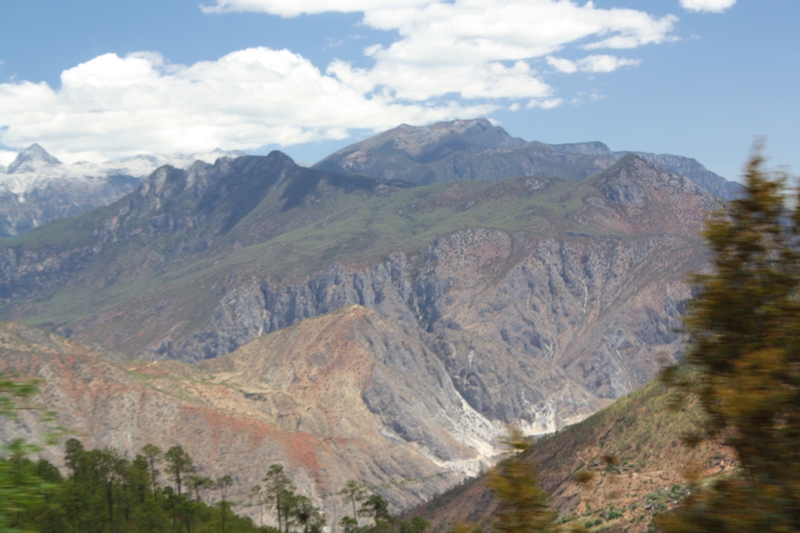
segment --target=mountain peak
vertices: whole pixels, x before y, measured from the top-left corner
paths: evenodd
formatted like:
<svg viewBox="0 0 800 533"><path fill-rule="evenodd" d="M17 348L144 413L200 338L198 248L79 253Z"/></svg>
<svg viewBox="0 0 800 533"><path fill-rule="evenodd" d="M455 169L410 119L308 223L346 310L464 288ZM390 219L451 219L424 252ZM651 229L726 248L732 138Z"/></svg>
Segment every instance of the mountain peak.
<svg viewBox="0 0 800 533"><path fill-rule="evenodd" d="M59 160L50 154L38 144L34 143L18 154L16 158L7 169L7 173L10 174L17 172L35 171L40 169L43 166L53 166L63 164Z"/></svg>
<svg viewBox="0 0 800 533"><path fill-rule="evenodd" d="M687 178L672 172L658 163L648 161L633 153L629 153L608 169L592 178L596 187L612 202L626 207L642 209L648 206L650 198L660 198L656 203L663 206L671 203L682 204L683 209L692 201L702 206L703 213L715 207L715 201L713 195Z"/></svg>
<svg viewBox="0 0 800 533"><path fill-rule="evenodd" d="M364 142L360 150L381 149L390 144L397 150L405 153L415 160L436 161L455 151L478 152L488 150L514 148L524 144L524 140L511 137L503 128L493 125L485 118L478 118L435 123L427 126L412 126L405 124L377 136Z"/></svg>
<svg viewBox="0 0 800 533"><path fill-rule="evenodd" d="M412 126L404 124L365 140L350 145L327 157L315 165L316 169L333 172L362 174L383 179L403 179L417 184L431 182L424 171L422 176L412 176L414 167L434 163L463 154L475 154L489 151L510 150L526 144L524 140L512 137L503 129L484 118L438 122L427 126ZM387 167L383 160L388 158L391 162Z"/></svg>

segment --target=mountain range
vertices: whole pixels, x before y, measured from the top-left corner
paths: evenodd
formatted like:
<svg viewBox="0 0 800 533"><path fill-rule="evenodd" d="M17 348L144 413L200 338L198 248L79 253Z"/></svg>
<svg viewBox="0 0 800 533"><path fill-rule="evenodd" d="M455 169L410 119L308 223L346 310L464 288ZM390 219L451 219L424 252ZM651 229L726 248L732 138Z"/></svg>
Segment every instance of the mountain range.
<svg viewBox="0 0 800 533"><path fill-rule="evenodd" d="M725 200L733 199L739 192L740 186L715 174L693 159L674 155L624 151L614 152L601 142L591 142L553 145L511 137L502 127L493 126L486 118L439 123L423 128L404 125L341 149L317 163L314 168L336 172L361 174L387 180L400 180L415 184L445 183L461 179L494 180L531 175L556 177L568 180L580 180L609 167L631 153L689 179L711 193Z"/></svg>
<svg viewBox="0 0 800 533"><path fill-rule="evenodd" d="M54 220L74 216L97 207L107 205L136 189L141 180L165 164L184 169L199 159L212 163L220 157L237 157L244 153L216 150L208 153L163 155L143 155L121 160L113 160L100 164L81 162L70 165L64 164L36 143L21 152L7 168L0 167L0 238L9 238Z"/></svg>
<svg viewBox="0 0 800 533"><path fill-rule="evenodd" d="M440 123L425 127L401 126L345 148L325 158L313 167L330 172L364 175L401 186L449 182L460 179L494 180L531 175L555 177L570 180L579 180L608 167L631 152L614 152L600 142L553 145L511 137L506 131L483 118ZM66 166L35 143L21 152L7 168L0 167L0 238L14 237L47 222L76 215L94 208L108 205L137 188L141 180L163 165L185 169L198 160L212 164L220 157L237 158L244 152L216 150L206 153L162 155L143 155L97 164L84 161ZM658 164L675 173L686 177L718 197L728 200L738 195L740 186L709 171L696 160L675 155L634 152L641 158Z"/></svg>
<svg viewBox="0 0 800 533"><path fill-rule="evenodd" d="M360 479L379 489L397 509L418 503L495 460L495 439L505 423L519 423L528 434L550 433L578 421L649 382L663 362L678 358L683 338L675 332L690 293L686 274L705 268L707 253L699 233L708 212L725 207L721 195L664 164L696 168L686 158L613 153L599 143L553 147L514 139L485 121L476 119L418 128L403 126L331 155L313 168L298 167L287 155L221 157L212 164L198 161L185 168L162 166L143 179L137 189L108 205L46 224L0 243L0 318L27 324L27 336L55 335L28 326L45 328L69 339L47 341L97 354L46 364L42 349L17 359L21 374L46 378L50 408L70 413L63 423L82 429L96 446L110 445L131 451L157 435L160 445L192 441L192 452L207 469L229 467L245 485L271 462L282 462L333 515L340 506L335 492L348 479Z"/></svg>

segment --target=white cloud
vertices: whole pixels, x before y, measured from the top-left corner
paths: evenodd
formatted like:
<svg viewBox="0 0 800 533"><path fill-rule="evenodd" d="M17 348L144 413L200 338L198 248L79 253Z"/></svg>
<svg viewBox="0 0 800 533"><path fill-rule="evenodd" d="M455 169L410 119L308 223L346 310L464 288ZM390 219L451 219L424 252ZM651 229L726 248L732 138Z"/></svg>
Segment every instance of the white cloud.
<svg viewBox="0 0 800 533"><path fill-rule="evenodd" d="M566 50L628 49L674 40L675 16L656 17L634 9L606 9L565 0L218 0L201 8L208 13L241 11L260 12L287 17L331 11L363 13L363 25L398 35L389 45L370 45L363 51L371 65L358 69L344 59L318 66L291 51L256 48L233 52L219 59L188 65L172 65L158 54L139 52L122 57L107 53L62 73L62 86L56 90L45 84L11 81L0 85L0 109L4 109L0 143L17 148L40 141L66 162L80 158L117 157L144 152L199 151L222 147L226 149L251 149L273 143L284 146L318 140L346 138L355 129L381 130L404 122L418 124L490 114L495 109L552 108L564 102L536 69L545 63L562 72L611 72L621 67L638 65L638 61L599 52L575 61L555 57Z"/></svg>
<svg viewBox="0 0 800 533"><path fill-rule="evenodd" d="M12 163L17 156L16 152L4 150L0 149L0 165L6 167Z"/></svg>
<svg viewBox="0 0 800 533"><path fill-rule="evenodd" d="M696 12L710 12L721 13L733 6L736 2L736 0L680 0L680 4L685 10Z"/></svg>
<svg viewBox="0 0 800 533"><path fill-rule="evenodd" d="M217 0L215 4L208 6L201 6L203 13L246 12L256 12L267 13L287 17L293 17L302 14L317 14L327 12L361 12L378 9L411 7L431 4L437 0Z"/></svg>
<svg viewBox="0 0 800 533"><path fill-rule="evenodd" d="M642 60L620 58L610 55L591 55L576 61L548 56L546 60L548 64L560 72L569 74L577 72L602 73L607 73L612 72L621 67L632 66L636 66L640 64Z"/></svg>
<svg viewBox="0 0 800 533"><path fill-rule="evenodd" d="M364 93L322 73L306 59L289 51L254 48L231 53L213 62L200 62L189 66L168 64L158 54L138 53L123 57L108 53L63 72L61 89L55 90L44 83L35 84L28 82L0 84L0 108L4 109L2 121L10 126L0 132L0 142L8 146L24 147L34 142L43 143L56 155L69 162L79 159L97 160L103 157L120 157L145 152L189 152L223 147L227 149L250 149L273 143L283 146L318 140L346 138L353 128L381 130L403 123L424 123L461 117L475 117L491 113L496 106L483 103L472 105L444 101L434 104L402 103L381 95L366 97Z"/></svg>
<svg viewBox="0 0 800 533"><path fill-rule="evenodd" d="M396 98L417 102L452 94L468 99L549 99L553 92L532 67L531 61L551 54L571 45L591 49L609 48L626 49L673 40L672 31L677 18L670 15L659 18L631 9L599 9L590 2L582 5L566 0L330 0L219 0L206 11L255 11L287 16L318 13L324 11L363 12L363 24L374 29L398 32L399 38L388 46L374 45L365 49L365 54L375 61L371 68L355 69L341 60L329 65L327 73L363 92L386 92ZM595 63L588 63L575 69L596 72L609 72L621 66L636 65L634 60L609 61L612 56L590 56Z"/></svg>

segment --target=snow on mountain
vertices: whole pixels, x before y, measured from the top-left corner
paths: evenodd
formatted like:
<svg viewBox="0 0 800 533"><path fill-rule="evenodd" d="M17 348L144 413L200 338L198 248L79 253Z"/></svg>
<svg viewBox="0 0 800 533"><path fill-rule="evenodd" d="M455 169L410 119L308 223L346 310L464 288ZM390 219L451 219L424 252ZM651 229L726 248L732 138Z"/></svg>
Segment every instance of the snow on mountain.
<svg viewBox="0 0 800 533"><path fill-rule="evenodd" d="M136 189L142 180L163 165L171 165L178 168L187 168L198 159L211 164L221 157L235 158L245 154L237 151L231 152L218 149L211 152L193 154L145 155L99 163L81 162L70 164L64 164L36 143L18 154L7 167L0 167L0 238L15 237L36 227L58 219L74 216L100 206L108 205Z"/></svg>
<svg viewBox="0 0 800 533"><path fill-rule="evenodd" d="M211 164L221 157L235 158L245 154L239 151L224 151L219 149L209 152L190 154L171 154L141 155L129 158L108 161L103 163L80 162L69 165L64 164L37 144L33 144L18 154L17 158L5 169L0 168L0 195L10 193L24 198L31 190L48 186L60 181L65 185L69 182L103 182L114 176L125 176L138 179L142 179L163 165L171 165L177 168L187 168L198 159Z"/></svg>

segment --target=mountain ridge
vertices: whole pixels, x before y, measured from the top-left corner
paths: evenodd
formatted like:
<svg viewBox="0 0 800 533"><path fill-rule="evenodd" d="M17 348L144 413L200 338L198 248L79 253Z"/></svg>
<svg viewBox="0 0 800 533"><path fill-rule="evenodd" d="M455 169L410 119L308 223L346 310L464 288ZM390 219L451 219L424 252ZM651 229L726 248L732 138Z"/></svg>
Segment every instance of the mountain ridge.
<svg viewBox="0 0 800 533"><path fill-rule="evenodd" d="M569 180L580 180L609 167L630 153L663 166L672 172L685 176L713 194L726 200L736 197L742 187L709 171L695 160L678 156L625 151L615 152L599 141L550 145L536 141L527 142L511 136L499 126L493 126L486 118L438 123L422 127L404 125L348 146L322 159L313 167L331 172L356 173L383 179L401 179L418 185L452 181L458 179L495 180L528 175L553 176Z"/></svg>
<svg viewBox="0 0 800 533"><path fill-rule="evenodd" d="M408 189L392 188L373 179L328 174L296 166L284 154L219 160L213 167L198 163L187 172L164 167L151 176L141 189L110 207L42 228L0 247L0 293L4 318L44 325L73 337L100 343L140 357L192 361L223 356L262 335L351 304L360 304L404 325L443 362L461 397L482 416L503 422L521 421L530 433L550 432L582 417L649 380L657 369L656 353L675 355L681 338L671 330L679 324L682 302L689 296L683 273L703 266L704 248L696 235L705 213L720 203L688 180L632 155L583 183L533 177L495 182L461 182ZM209 193L216 203L200 208Z"/></svg>
<svg viewBox="0 0 800 533"><path fill-rule="evenodd" d="M354 144L328 156L315 165L316 169L337 173L354 173L376 178L387 185L403 187L462 179L501 179L527 175L554 176L566 179L583 179L610 166L630 152L614 152L601 142L576 143L553 145L511 137L506 131L484 118L437 123L423 127L403 125ZM202 154L144 155L98 164L81 162L66 166L49 154L37 143L21 152L7 168L0 166L0 238L10 238L51 221L74 216L100 206L108 205L137 188L139 182L159 167L167 164L187 170L197 159L210 164L220 157L241 157L243 152L217 150ZM739 194L741 187L709 171L695 160L678 156L633 152L645 159L658 163L671 171L689 178L720 198L731 199Z"/></svg>
<svg viewBox="0 0 800 533"><path fill-rule="evenodd" d="M489 464L494 452L493 439L500 429L464 405L453 388L439 386L448 380L441 363L426 349L374 312L358 306L350 306L258 339L223 358L192 366L174 361L140 361L17 324L0 323L0 351L4 367L22 377L43 379L39 401L47 408L58 412L57 422L75 431L89 448L111 446L135 456L149 442L165 449L181 443L204 475L231 474L236 482L234 496L243 499L251 486L259 484L270 463L282 463L300 489L325 507L330 518L347 512L336 492L351 478L373 486L398 509L420 502L469 474L474 475ZM0 440L35 439L44 426L27 412L21 423L0 424ZM62 454L57 446L44 450L44 456L60 465ZM409 368L420 365L427 369L413 374L423 379L410 379ZM397 401L386 403L387 394Z"/></svg>
<svg viewBox="0 0 800 533"><path fill-rule="evenodd" d="M37 144L33 144L18 154L17 158L6 168L0 168L0 238L10 238L52 221L71 217L101 206L107 206L137 188L141 180L161 166L168 164L179 167L187 167L197 160L213 161L221 157L238 157L242 152L225 152L218 150L203 154L164 156L140 156L98 164L83 162L67 165L62 163Z"/></svg>
<svg viewBox="0 0 800 533"><path fill-rule="evenodd" d="M199 161L186 170L162 166L131 193L112 205L37 228L0 246L0 312L3 318L44 326L79 341L94 343L144 359L75 387L80 403L59 393L74 420L92 411L95 399L108 403L108 419L82 422L93 440L127 450L117 442L103 441L101 426L114 428L114 438L128 438L131 449L143 443L143 431L164 424L164 434L175 434L183 421L217 436L195 444L229 448L254 465L282 458L293 462L303 485L317 498L342 480L364 477L385 484L400 475L431 480L424 488L403 486L391 497L397 506L412 504L447 486L447 477L476 471L491 458L493 429L512 421L529 434L551 433L579 421L652 379L664 358L675 361L683 340L676 331L691 292L685 274L705 267L706 249L697 234L708 212L725 204L689 180L631 153L581 182L529 176L498 181L467 180L409 188L395 187L376 178L336 174L300 167L283 153L218 160L212 166ZM132 376L160 384L158 395L131 392L118 384ZM150 414L129 421L115 394ZM286 456L259 446L267 434L286 444ZM323 451L292 449L297 441L312 442ZM223 460L218 451L203 452L210 462ZM356 422L341 418L350 409Z"/></svg>

